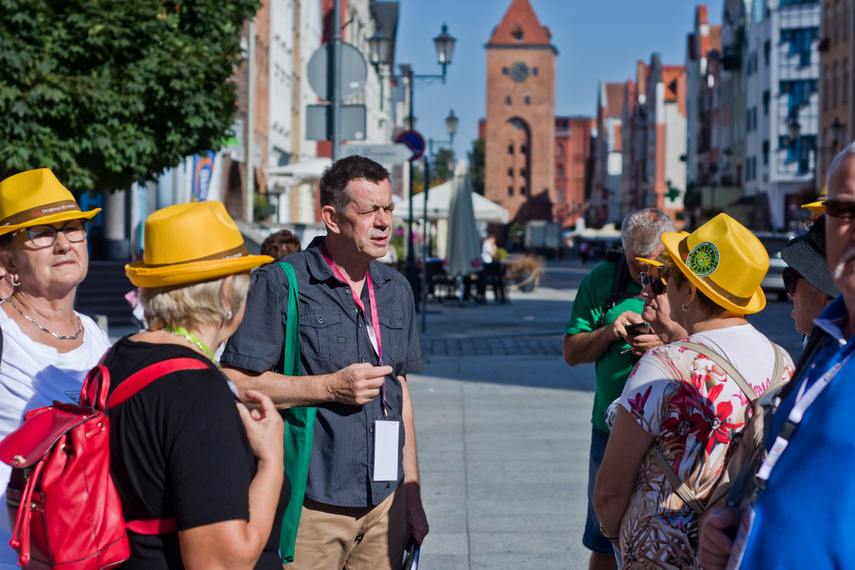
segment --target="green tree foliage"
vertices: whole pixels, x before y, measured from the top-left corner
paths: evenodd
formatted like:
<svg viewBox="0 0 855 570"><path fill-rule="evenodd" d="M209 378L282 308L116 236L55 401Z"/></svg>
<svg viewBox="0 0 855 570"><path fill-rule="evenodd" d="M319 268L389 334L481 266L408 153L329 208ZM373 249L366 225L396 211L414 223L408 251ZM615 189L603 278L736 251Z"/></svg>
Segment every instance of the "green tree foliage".
<svg viewBox="0 0 855 570"><path fill-rule="evenodd" d="M241 59L240 33L245 21L251 18L260 5L257 0L0 0L0 179L23 170L48 166L71 191L122 189L137 181L149 180L193 153L219 149L237 113L235 85L229 81Z"/></svg>
<svg viewBox="0 0 855 570"><path fill-rule="evenodd" d="M453 149L442 147L433 156L431 160L432 169L431 174L431 186L448 181L453 176L452 167L455 161L455 155Z"/></svg>
<svg viewBox="0 0 855 570"><path fill-rule="evenodd" d="M470 174L473 187L473 191L483 196L484 195L485 173L485 138L480 138L472 142L472 149L468 154L470 165Z"/></svg>

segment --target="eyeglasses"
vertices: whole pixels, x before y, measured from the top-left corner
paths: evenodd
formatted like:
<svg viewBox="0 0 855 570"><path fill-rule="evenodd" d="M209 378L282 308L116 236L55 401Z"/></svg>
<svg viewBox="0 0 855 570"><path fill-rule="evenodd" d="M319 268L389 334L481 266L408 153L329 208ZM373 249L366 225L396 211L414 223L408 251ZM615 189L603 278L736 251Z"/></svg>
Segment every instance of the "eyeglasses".
<svg viewBox="0 0 855 570"><path fill-rule="evenodd" d="M88 224L86 220L73 220L58 229L48 225L42 225L30 227L19 231L26 231L30 241L35 248L44 248L51 247L56 241L58 232L64 233L69 242L78 243L85 240L88 232Z"/></svg>
<svg viewBox="0 0 855 570"><path fill-rule="evenodd" d="M646 272L640 272L640 279L643 287L650 286L653 293L658 296L664 294L667 288L667 282L660 277L655 277Z"/></svg>
<svg viewBox="0 0 855 570"><path fill-rule="evenodd" d="M855 218L855 201L847 200L825 200L823 203L826 209L825 211L828 216L841 219L848 220Z"/></svg>
<svg viewBox="0 0 855 570"><path fill-rule="evenodd" d="M787 267L783 270L782 275L785 289L788 295L794 295L796 291L797 280L804 278L798 271L791 267Z"/></svg>

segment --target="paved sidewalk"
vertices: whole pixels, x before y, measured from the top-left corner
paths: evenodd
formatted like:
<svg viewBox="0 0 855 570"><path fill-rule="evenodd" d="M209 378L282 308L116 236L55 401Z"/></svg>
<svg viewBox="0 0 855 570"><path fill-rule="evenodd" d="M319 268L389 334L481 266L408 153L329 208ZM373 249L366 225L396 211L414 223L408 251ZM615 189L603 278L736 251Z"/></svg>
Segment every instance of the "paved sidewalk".
<svg viewBox="0 0 855 570"><path fill-rule="evenodd" d="M415 408L423 498L432 529L422 548L421 570L487 569L562 569L587 567L588 552L581 544L586 505L587 463L594 380L593 365L570 368L561 359L561 340L575 291L540 287L533 293L511 292L509 305L477 305L458 303L428 304L427 331L421 335L427 365L423 373L410 377L410 386Z"/></svg>

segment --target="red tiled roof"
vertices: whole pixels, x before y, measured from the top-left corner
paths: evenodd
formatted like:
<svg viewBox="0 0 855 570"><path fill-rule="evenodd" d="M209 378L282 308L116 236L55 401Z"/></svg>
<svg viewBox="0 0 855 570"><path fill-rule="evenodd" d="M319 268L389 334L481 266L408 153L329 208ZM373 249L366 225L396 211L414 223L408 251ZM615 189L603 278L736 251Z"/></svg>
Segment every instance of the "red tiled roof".
<svg viewBox="0 0 855 570"><path fill-rule="evenodd" d="M541 25L531 5L529 0L513 0L502 20L494 30L488 44L539 45L550 46L551 35L547 27Z"/></svg>
<svg viewBox="0 0 855 570"><path fill-rule="evenodd" d="M665 101L672 101L677 100L678 95L677 84L681 75L685 74L685 66L671 65L662 66L662 79L666 89L665 94Z"/></svg>

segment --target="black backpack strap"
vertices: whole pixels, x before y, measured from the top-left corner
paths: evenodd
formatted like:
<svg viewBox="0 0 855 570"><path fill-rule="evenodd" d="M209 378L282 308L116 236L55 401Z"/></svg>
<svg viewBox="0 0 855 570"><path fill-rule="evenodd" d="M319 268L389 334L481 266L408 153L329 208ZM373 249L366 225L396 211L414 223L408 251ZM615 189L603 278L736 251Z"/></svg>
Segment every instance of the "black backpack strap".
<svg viewBox="0 0 855 570"><path fill-rule="evenodd" d="M627 295L626 291L631 278L630 270L625 255L621 254L614 262L615 268L615 276L613 280L609 298L602 308L602 312L597 324L597 328L602 327L607 312L616 306L619 300L634 297L631 295Z"/></svg>

